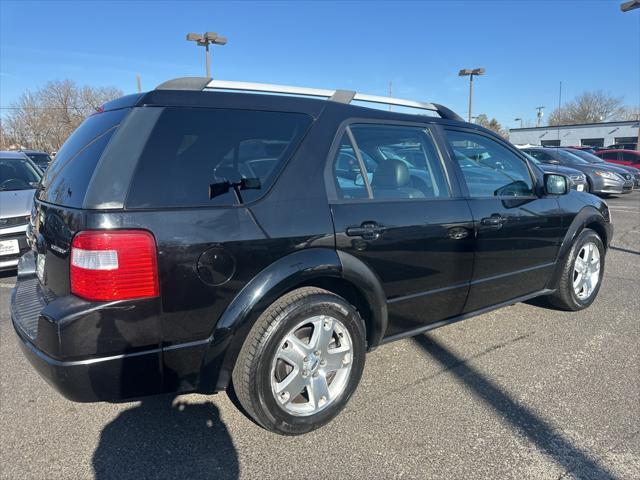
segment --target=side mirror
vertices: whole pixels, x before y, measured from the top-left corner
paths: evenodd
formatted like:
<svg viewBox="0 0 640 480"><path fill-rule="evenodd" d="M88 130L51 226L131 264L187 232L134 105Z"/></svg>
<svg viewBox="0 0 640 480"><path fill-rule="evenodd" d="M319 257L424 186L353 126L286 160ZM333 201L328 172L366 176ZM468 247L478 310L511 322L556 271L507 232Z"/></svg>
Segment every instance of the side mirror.
<svg viewBox="0 0 640 480"><path fill-rule="evenodd" d="M568 193L570 189L570 180L566 176L558 174L545 174L544 177L545 193L551 195L563 195Z"/></svg>
<svg viewBox="0 0 640 480"><path fill-rule="evenodd" d="M361 173L358 173L355 178L354 183L357 186L365 186L364 178L363 177Z"/></svg>

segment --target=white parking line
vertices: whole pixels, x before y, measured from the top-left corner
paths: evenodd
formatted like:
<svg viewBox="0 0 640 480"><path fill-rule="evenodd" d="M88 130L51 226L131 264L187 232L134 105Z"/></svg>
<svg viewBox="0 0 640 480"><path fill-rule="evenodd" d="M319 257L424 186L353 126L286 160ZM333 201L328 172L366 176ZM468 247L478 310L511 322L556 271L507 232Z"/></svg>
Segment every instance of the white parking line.
<svg viewBox="0 0 640 480"><path fill-rule="evenodd" d="M4 288L11 289L14 287L14 284L4 283L0 283L0 288Z"/></svg>

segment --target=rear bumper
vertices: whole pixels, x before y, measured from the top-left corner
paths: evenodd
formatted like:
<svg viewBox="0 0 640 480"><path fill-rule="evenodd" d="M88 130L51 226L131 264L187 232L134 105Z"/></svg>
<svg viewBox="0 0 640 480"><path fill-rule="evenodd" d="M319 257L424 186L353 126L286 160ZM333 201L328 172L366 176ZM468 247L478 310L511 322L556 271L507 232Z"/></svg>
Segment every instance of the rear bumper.
<svg viewBox="0 0 640 480"><path fill-rule="evenodd" d="M160 323L161 307L159 298L123 302L95 303L87 302L72 295L55 297L45 291L36 277L33 253L29 252L20 259L18 276L11 300L11 319L24 355L40 375L61 394L71 400L79 402L110 401L114 402L161 393L195 391L210 392L214 391L226 345L212 345L208 339L162 348ZM207 386L201 385L204 374Z"/></svg>
<svg viewBox="0 0 640 480"><path fill-rule="evenodd" d="M119 401L129 398L161 393L160 358L160 350L74 361L60 361L47 355L26 339L14 321L21 348L25 356L38 373L64 397L77 402L110 401Z"/></svg>

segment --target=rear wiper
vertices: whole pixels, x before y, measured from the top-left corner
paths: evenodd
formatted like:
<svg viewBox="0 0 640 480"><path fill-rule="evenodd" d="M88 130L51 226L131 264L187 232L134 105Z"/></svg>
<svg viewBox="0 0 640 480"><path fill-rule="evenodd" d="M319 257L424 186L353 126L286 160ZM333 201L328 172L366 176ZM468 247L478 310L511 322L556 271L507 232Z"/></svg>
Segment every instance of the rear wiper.
<svg viewBox="0 0 640 480"><path fill-rule="evenodd" d="M243 178L238 182L231 182L227 180L210 184L209 189L209 198L211 199L228 192L233 189L240 203L242 203L242 197L239 190L257 189L261 189L261 183L259 178Z"/></svg>

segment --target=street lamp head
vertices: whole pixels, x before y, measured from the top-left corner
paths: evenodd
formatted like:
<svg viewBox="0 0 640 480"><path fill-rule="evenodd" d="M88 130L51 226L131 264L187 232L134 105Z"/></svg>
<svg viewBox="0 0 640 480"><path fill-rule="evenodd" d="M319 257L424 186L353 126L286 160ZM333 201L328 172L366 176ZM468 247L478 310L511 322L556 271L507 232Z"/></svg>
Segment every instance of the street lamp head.
<svg viewBox="0 0 640 480"><path fill-rule="evenodd" d="M523 119L519 118L515 118L514 121L520 121Z"/></svg>
<svg viewBox="0 0 640 480"><path fill-rule="evenodd" d="M188 33L186 37L186 40L189 41L194 41L198 42L202 41L203 37L202 35L194 33Z"/></svg>
<svg viewBox="0 0 640 480"><path fill-rule="evenodd" d="M476 68L474 69L462 69L460 70L458 75L461 76L478 75L482 75L486 72L484 68Z"/></svg>
<svg viewBox="0 0 640 480"><path fill-rule="evenodd" d="M227 38L222 36L218 36L213 42L214 44L221 45L226 45L227 41Z"/></svg>

